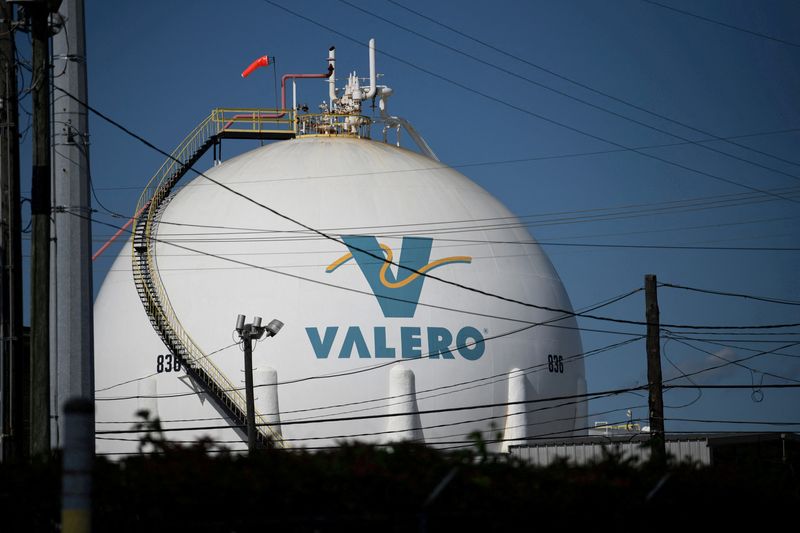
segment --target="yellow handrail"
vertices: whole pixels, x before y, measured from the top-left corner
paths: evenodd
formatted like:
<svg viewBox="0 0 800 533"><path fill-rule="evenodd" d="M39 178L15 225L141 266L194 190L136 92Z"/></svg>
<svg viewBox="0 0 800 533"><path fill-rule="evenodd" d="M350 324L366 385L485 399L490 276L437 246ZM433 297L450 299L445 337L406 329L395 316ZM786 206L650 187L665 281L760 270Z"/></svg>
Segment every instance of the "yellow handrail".
<svg viewBox="0 0 800 533"><path fill-rule="evenodd" d="M138 224L145 223L143 233L145 259L153 290L145 281L136 248L132 252L132 263L134 279L144 288L146 312L156 323L165 325L184 347L188 364L205 372L226 397L243 413L247 413L246 400L242 394L227 377L208 357L181 324L171 304L155 264L153 240L159 207L164 199L169 195L171 188L168 184L180 167L188 161L204 143L225 130L235 131L231 125L249 124L253 131L273 131L292 132L294 125L294 112L287 110L231 109L214 109L177 147L148 182L139 198L135 212L140 215L134 220L133 235L137 234ZM287 446L281 435L271 428L262 414L256 413L259 430L265 437L272 437L281 448ZM274 130L261 127L266 124L276 124L284 128Z"/></svg>

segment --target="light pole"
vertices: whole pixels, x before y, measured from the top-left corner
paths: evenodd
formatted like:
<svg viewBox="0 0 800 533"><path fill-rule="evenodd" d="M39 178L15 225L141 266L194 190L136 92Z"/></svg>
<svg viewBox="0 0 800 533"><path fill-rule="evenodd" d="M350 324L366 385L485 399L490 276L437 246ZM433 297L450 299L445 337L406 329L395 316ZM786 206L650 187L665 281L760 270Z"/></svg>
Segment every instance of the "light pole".
<svg viewBox="0 0 800 533"><path fill-rule="evenodd" d="M257 316L253 318L253 323L245 324L246 316L239 313L237 317L236 330L244 345L246 402L246 410L248 445L248 449L251 455L256 448L256 435L253 378L252 351L252 340L262 338L265 334L269 337L277 335L284 324L275 318L267 326L261 326L262 318Z"/></svg>

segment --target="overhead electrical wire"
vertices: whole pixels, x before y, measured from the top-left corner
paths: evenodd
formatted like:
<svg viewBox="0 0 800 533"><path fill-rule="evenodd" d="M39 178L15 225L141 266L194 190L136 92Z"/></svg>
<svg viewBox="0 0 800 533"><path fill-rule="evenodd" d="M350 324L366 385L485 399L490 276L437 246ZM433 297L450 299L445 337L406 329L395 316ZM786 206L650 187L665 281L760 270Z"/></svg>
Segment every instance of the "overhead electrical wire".
<svg viewBox="0 0 800 533"><path fill-rule="evenodd" d="M675 417L664 417L664 421L704 423L715 424L721 423L730 424L745 424L760 425L783 426L800 426L800 421L767 421L745 420L728 420L706 419L674 418Z"/></svg>
<svg viewBox="0 0 800 533"><path fill-rule="evenodd" d="M783 305L800 306L800 301L761 296L752 295L732 292L715 290L698 288L665 282L659 282L658 286L663 287L679 289L689 291L714 295L734 297Z"/></svg>
<svg viewBox="0 0 800 533"><path fill-rule="evenodd" d="M692 388L711 389L750 389L754 388L753 384L731 384L727 385L723 384L706 384L688 385L671 384L667 385L664 385L664 389L688 389ZM800 384L793 383L785 384L764 384L758 385L758 388L767 389L791 389L800 388Z"/></svg>
<svg viewBox="0 0 800 533"><path fill-rule="evenodd" d="M331 435L293 438L283 438L287 442L328 440L351 439L366 437L373 437L408 431L404 429L391 430ZM500 415L431 425L423 425L409 429L411 431L426 431L461 425L470 424L505 418L505 415ZM513 426L511 428L537 426L560 422L574 421L574 417L562 417ZM424 442L435 445L434 441L449 438L468 436L468 433L459 432L454 434L425 437ZM524 411L528 414L583 402L566 402L555 406L543 407ZM625 407L587 414L585 418L617 412L629 408ZM96 437L101 440L112 440L138 442L141 438L107 437ZM229 443L234 444L243 442L240 440L226 440L210 439L211 443ZM186 444L198 442L189 440L170 440L171 443ZM646 404L632 408L647 408ZM411 439L411 442L421 442L418 440Z"/></svg>
<svg viewBox="0 0 800 533"><path fill-rule="evenodd" d="M562 313L562 316L540 322L533 322L528 320L499 316L421 302L416 305L477 316L527 324L523 328L491 337L485 337L484 340L502 337L534 327L545 325L549 327L618 334L639 337L639 333L624 332L558 325L553 323L569 318L579 316L591 317L586 312L576 313L572 311L553 311ZM361 290L321 281L306 277L261 266L199 250L155 238L150 238L155 242L159 242L201 255L211 257L280 275L349 292L372 296L372 294ZM67 211L72 215L90 220L92 219L81 214ZM385 295L385 299L400 301L408 301L403 299ZM94 221L98 223L121 229L120 226ZM637 289L629 293L625 293L625 297L642 289ZM767 327L778 327L775 325L768 325Z"/></svg>
<svg viewBox="0 0 800 533"><path fill-rule="evenodd" d="M612 444L625 439L638 438L646 438L648 434L644 432L621 436L611 435L565 435L566 431L541 436L527 437L521 440L529 442L561 443L587 441L587 439L602 439ZM722 437L746 434L763 434L763 431L737 431L733 434L729 431L679 431L671 430L666 434L675 436ZM142 450L134 452L97 452L98 456L123 457L138 456L136 457L169 455L176 452L160 450L146 451ZM280 453L304 453L310 451L336 451L341 449L342 445L303 447L282 449ZM453 446L445 447L437 445L435 449L441 452L446 452L458 449L473 448L478 443L473 439L466 440L456 441ZM205 454L228 454L248 451L247 447L231 448L225 446L214 449L202 449ZM401 446L403 442L390 442L388 443L371 443L365 444L372 448L390 448ZM141 439L129 439L97 437L98 440L122 441L141 442ZM485 444L502 442L502 439L482 440ZM586 427L569 430L573 432L594 429L594 427ZM520 439L507 439L524 447L525 444L519 444ZM498 454L487 451L487 455L507 455L505 454ZM618 424L626 424L625 420L615 423ZM211 445L215 442L211 440Z"/></svg>
<svg viewBox="0 0 800 533"><path fill-rule="evenodd" d="M758 352L759 350L738 345L728 344L715 340L676 335L671 332L667 332L667 336L663 338L671 338L703 343L728 348L753 352ZM779 340L760 341L756 340L739 340L735 339L729 342L750 343L758 343L762 342L777 343L786 342ZM789 358L800 358L800 354L791 354L780 352L772 352L772 354Z"/></svg>
<svg viewBox="0 0 800 533"><path fill-rule="evenodd" d="M345 407L350 407L405 398L406 400L378 405L361 409L318 415L323 416L341 415L387 408L392 406L405 404L414 401L422 401L451 394L455 394L480 387L508 381L510 375L506 372L480 378L420 390L412 394L405 394L333 404L308 408L281 411L280 413L259 413L263 416L299 414L311 412L328 411ZM577 360L585 359L594 355L616 349L641 339L642 337L628 340L567 357L564 359L565 364L573 363ZM521 369L516 375L529 375L543 370L547 367L547 363L541 363ZM194 421L228 419L228 417L211 417L207 418L198 418L188 421ZM139 396L136 398L162 398L161 394L151 396ZM162 420L162 422L182 422L188 420ZM304 417L296 420L314 419L314 417ZM254 387L255 388L270 386L261 384ZM436 391L437 394L428 394Z"/></svg>
<svg viewBox="0 0 800 533"><path fill-rule="evenodd" d="M647 322L592 315L585 312L582 313L522 302L446 280L433 276L428 273L420 273L420 275L434 279L440 280L444 283L513 303L518 303L525 306L553 312L561 313L568 316L579 316L592 319L634 325L647 325ZM151 237L151 241L162 243L202 255L241 265L271 272L280 275L357 293L368 294L364 291L340 286L290 273L272 269L204 251L191 248L175 243ZM660 324L666 328L691 329L718 329L729 330L752 329L773 329L800 326L800 323L791 323L787 324L771 324L722 326L690 325ZM107 223L101 223L117 229L123 228ZM88 218L78 213L70 212L75 216ZM461 310L468 314L477 314L475 313ZM413 269L407 269L415 272L419 272ZM430 304L426 304L431 307L437 307ZM374 254L369 254L378 259ZM396 298L385 296L389 299ZM519 322L526 322L519 320L515 320Z"/></svg>
<svg viewBox="0 0 800 533"><path fill-rule="evenodd" d="M518 401L489 403L433 409L419 410L413 412L421 416L425 415L467 411L519 405L525 405L573 399L588 399L599 396L614 395L646 389L647 385L642 386L614 389L589 393L556 396ZM393 418L400 416L408 416L409 413L390 413L344 417L334 417L299 420L281 421L280 426L343 422ZM162 431L200 431L212 429L229 429L233 427L244 427L244 425L225 425L219 426L183 427L179 428L162 428ZM95 435L110 434L141 433L137 430L96 430ZM257 426L269 425L257 423Z"/></svg>
<svg viewBox="0 0 800 533"><path fill-rule="evenodd" d="M768 194L765 190L695 168L636 149L556 120L522 107L449 78L441 74L422 67L414 62L406 60L382 50L383 55L419 71L489 100L525 114L593 139L618 147L656 161L738 187ZM363 47L368 46L360 41L331 27L292 10L272 0L262 0L262 1L301 19L327 30ZM800 203L800 201L780 195L772 194L774 196L793 203Z"/></svg>
<svg viewBox="0 0 800 533"><path fill-rule="evenodd" d="M325 231L352 232L352 230L363 230L406 226L407 230L400 232L381 232L373 235L377 237L390 237L403 236L416 233L431 235L524 227L530 228L566 224L615 220L657 215L670 214L675 211L665 210L644 210L640 212L615 213L533 220L524 220L530 217L540 217L545 215L525 215L523 221L506 223L493 226L485 225L467 227L463 226L440 227L445 224L452 224L473 221L450 221L428 222L413 224L355 227L347 228L326 228ZM182 233L177 232L161 233L173 237L185 237L182 239L173 238L173 242L283 242L318 240L325 240L307 232L295 230L281 230L201 224L170 221L160 222L167 226L225 230L229 231ZM577 239L676 231L681 230L715 228L728 226L782 221L798 218L791 216L745 221L632 232L619 232L591 235L565 236L561 239ZM611 243L591 243L608 247L627 246L638 246L658 248L666 245L649 244L639 245L618 245ZM727 249L737 249L766 250L773 248L784 250L793 249L789 247L723 247ZM253 255L280 255L315 252L306 250L302 252L284 252L256 253ZM486 239L475 242L510 242L514 244L532 244L534 241L504 241ZM675 246L690 246L694 249L717 249L722 247L696 246L688 244ZM412 229L421 226L441 226L424 230ZM105 243L107 238L96 236L94 240ZM693 211L698 209L681 209L680 212ZM508 220L514 217L503 217L496 220ZM243 237L233 238L228 235L242 235ZM548 246L563 244L548 242ZM490 219L476 219L475 222ZM286 237L286 234L299 236ZM562 243L569 246L574 243ZM121 216L116 218L130 218ZM445 241L449 239L437 239Z"/></svg>
<svg viewBox="0 0 800 533"><path fill-rule="evenodd" d="M589 151L499 160L447 164L446 167L441 164L435 166L412 169L402 169L356 172L344 174L328 174L282 178L251 180L237 180L231 183L239 184L248 183L267 183L275 181L285 182L324 179L335 179L361 176L399 174L409 174L439 170L447 167L454 168L465 168L523 163L557 159L562 159L602 155L626 152L629 150L616 148L616 149ZM791 128L722 138L718 140L726 140L780 134L800 132L800 128ZM691 142L679 142L645 145L634 147L639 150L674 147L692 144ZM96 191L109 191L132 190L141 191L141 185L131 185L127 186L113 186L97 187ZM710 138L698 140L693 142L709 142L717 139ZM210 186L214 184L197 184L194 186ZM130 218L126 215L110 212L122 217ZM736 194L753 194L751 193L732 193Z"/></svg>
<svg viewBox="0 0 800 533"><path fill-rule="evenodd" d="M232 421L231 417L224 416L220 417L205 417L181 419L159 419L159 423L166 424L192 422L198 422L216 420L223 420ZM578 400L574 400L554 406L547 406L524 412L528 413L541 410L542 411L553 409L558 407L580 403L583 403L587 400L582 399ZM288 411L281 411L280 415L291 414L316 410L325 410L330 407L319 407ZM141 420L129 421L96 421L97 424L124 424L129 425L141 423ZM351 402L330 406L331 408L373 402L379 400L363 400L365 401ZM411 395L398 395L386 398L399 398ZM266 416L277 414L278 413L260 413ZM389 404L378 407L383 408L389 407ZM436 387L435 389L447 388L445 387ZM348 413L336 413L339 414L350 414ZM601 396L597 398L602 398L605 396Z"/></svg>
<svg viewBox="0 0 800 533"><path fill-rule="evenodd" d="M390 3L413 14L492 50L557 78L568 82L574 85L629 107L693 131L707 136L716 141L722 141L738 147L794 166L800 166L800 163L780 157L770 153L756 149L748 145L732 142L732 140L740 137L720 137L710 132L696 127L663 114L633 103L629 100L618 97L572 78L500 48L435 19L394 0L386 0ZM690 141L690 143L706 141L704 140Z"/></svg>
<svg viewBox="0 0 800 533"><path fill-rule="evenodd" d="M487 404L438 409L424 411L422 410L415 412L420 415L437 414L444 412L465 411L521 404L539 403L563 399L594 396L598 394L588 394L569 397L558 397L544 399L528 400L521 402L510 402L495 404ZM398 416L408 416L408 413L390 413L379 415L369 415L354 417L343 417L320 420L304 420L291 422L281 422L281 426L296 425L305 425L311 423L334 423L338 422L390 418ZM235 424L222 426L202 426L167 428L161 428L156 432L161 433L187 431L208 431L222 429L244 429L245 425ZM594 425L581 428L574 428L533 436L507 439L489 440L484 442L518 441L539 439L552 434L572 433L583 430L594 429ZM147 433L148 429L95 430L95 435L118 435ZM800 425L800 422L764 422L768 424L783 425ZM622 421L608 423L607 425L618 425L630 422L630 420L620 420ZM614 394L624 393L626 389L609 391L607 392ZM665 420L681 420L677 418L665 418ZM787 385L791 387L800 387L800 385ZM585 434L574 437L585 438ZM311 440L309 439L295 439L299 440ZM255 424L260 426L265 424ZM689 421L694 419L685 419ZM740 423L749 423L744 421ZM374 432L378 434L383 432Z"/></svg>
<svg viewBox="0 0 800 533"><path fill-rule="evenodd" d="M397 396L353 402L349 402L350 406L381 401L397 398L407 398L406 400L354 410L336 412L336 416L379 409L406 404L416 401L422 402L431 399L465 392L465 391L509 381L509 372L503 373L444 386L440 386L418 391L414 394L397 395ZM639 337L570 356L564 358L564 365L574 363L579 360L584 360L594 355L616 349L639 340L645 337ZM548 367L547 363L540 363L521 369L513 375L518 376L526 376L543 371ZM332 405L319 408L296 410L292 413L305 412L312 410L327 410L340 407L342 405ZM335 413L325 414L297 419L312 419L322 416L331 416ZM290 413L284 410L281 415Z"/></svg>
<svg viewBox="0 0 800 533"><path fill-rule="evenodd" d="M668 363L692 384L698 385L669 357L667 350L667 346L671 339L672 338L667 338L663 344L662 353L663 357L668 361ZM687 403L678 406L668 405L664 404L664 408L676 409L689 407L700 400L703 394L702 389L696 389L698 394L695 398Z"/></svg>
<svg viewBox="0 0 800 533"><path fill-rule="evenodd" d="M371 232L376 237L396 238L411 235L441 235L524 228L532 228L576 223L604 221L653 216L661 214L672 214L669 212L633 213L623 215L599 215L580 217L570 217L539 220L514 220L512 216L508 222L494 224L442 226L449 222L408 224L325 229L324 231L339 234L352 234L355 230L364 231L404 226L407 228L394 231ZM229 229L233 231L199 232L161 232L162 236L171 237L173 242L288 242L324 240L307 232L289 230L242 228L235 231L231 227L215 226L220 229ZM664 229L582 236L562 236L563 239L586 238L693 229L702 229L767 222L780 222L800 218L796 215L758 220ZM208 229L215 229L214 225L204 225L165 221L166 226L204 227ZM454 221L453 224L472 223L476 221ZM441 226L429 228L419 228L422 226Z"/></svg>
<svg viewBox="0 0 800 533"><path fill-rule="evenodd" d="M575 316L573 311L561 309L524 302L518 300L454 282L434 275L429 272L424 272L390 261L386 258L352 245L348 246L343 241L305 224L262 203L224 184L189 166L189 169L227 191L279 217L315 233L324 238L365 254L375 259L380 260L417 275L432 279L442 283L475 293L507 302L547 311L562 313ZM184 165L180 161L143 138L63 89L56 87L62 92L99 117L113 125L169 159ZM244 263L234 259L222 257L194 249L199 254L217 257L226 261ZM262 267L262 269L288 276L297 278L301 277L288 273L267 269ZM606 320L606 318L596 318L591 315L584 314L583 316L600 320ZM166 241L160 241L180 248L180 245ZM331 285L324 282L314 280L316 284ZM194 250L185 247L189 252ZM628 320L622 323L633 323Z"/></svg>
<svg viewBox="0 0 800 533"><path fill-rule="evenodd" d="M667 384L680 379L686 378L721 368L735 363L739 363L772 353L776 351L795 346L800 345L800 341L797 342L789 343L771 350L761 351L753 355L742 358L735 361L726 360L726 362L722 364L701 369L672 379L666 380L662 383ZM690 387L699 387L699 385L693 385ZM694 347L700 351L704 351L704 350ZM766 386L762 385L759 387L763 388ZM799 381L797 386L800 386L800 382ZM711 354L709 351L705 353ZM750 385L751 389L754 386ZM787 379L782 377L781 377L781 379Z"/></svg>
<svg viewBox="0 0 800 533"><path fill-rule="evenodd" d="M493 439L488 440L482 439L484 443L535 441L590 441L594 439L607 439L609 443L625 439L648 438L650 433L646 431L629 430L629 434L607 434L590 435L573 433L595 429L598 426L586 426L579 428L567 429L525 437ZM737 436L742 434L753 433L763 434L763 431L738 431L734 433L727 431L669 430L666 435L697 435L707 437ZM448 443L433 443L427 442L438 438L425 438L425 442L417 440L359 443L372 447L394 447L406 444L433 444L435 450L445 451L439 445ZM282 453L315 450L339 450L343 444L329 446L288 448L281 449ZM746 424L753 423L746 421L733 421L667 418L664 420L696 422ZM164 452L149 451L131 452L99 452L97 455L117 455L121 456L138 455L156 455ZM142 442L142 438L96 436L96 440L120 442ZM351 435L332 436L288 439L282 439L286 442L323 439L332 440L337 438L346 439ZM245 444L242 440L228 440L205 438L203 442L210 444ZM208 453L247 452L247 447L237 449L203 450ZM761 421L752 424L781 425L800 425L800 422L783 422ZM201 444L195 440L170 440L164 442L171 444ZM626 425L630 420L620 420L615 422L610 422L606 425ZM475 445L476 441L468 438L457 442ZM447 437L467 436L472 434L457 433ZM368 436L391 432L364 433ZM139 433L148 433L146 429ZM353 444L347 441L344 445Z"/></svg>
<svg viewBox="0 0 800 533"><path fill-rule="evenodd" d="M516 439L498 439L482 440L486 443L513 442L539 440L549 439L557 435L561 435L560 439L580 439L586 437L583 435L571 435L577 431L582 431L592 429L594 427L584 427L582 428L574 428L540 434L534 437L528 437ZM333 445L331 446L305 446L301 448L287 448L280 450L284 453L293 451L340 449L341 445ZM145 452L142 451L138 452L101 452L96 455L117 455L121 456L132 455L157 455L166 452L162 451ZM468 438L464 440L437 443L437 449L442 450L446 450L438 445L447 444L469 444L473 446L477 443L474 439ZM383 447L391 447L401 445L401 442L386 442L382 443L369 443L369 446L378 448ZM209 450L213 453L224 453L230 451L246 451L246 448L229 450ZM121 438L98 437L95 439L102 440L124 440ZM147 429L142 431L133 431L129 433L148 433ZM206 441L212 444L216 442L222 443L225 441L215 441L212 439ZM133 442L137 441L141 442L141 439L129 440ZM624 423L623 420L614 424ZM149 433L158 433L156 430ZM284 439L288 441L296 439ZM236 444L242 441L235 441Z"/></svg>
<svg viewBox="0 0 800 533"><path fill-rule="evenodd" d="M673 6L652 0L639 0L645 3L660 7L661 8L709 23L758 37L775 42L794 47L800 47L800 44L781 39L770 35L734 25L707 17L688 11L677 8Z"/></svg>
<svg viewBox="0 0 800 533"><path fill-rule="evenodd" d="M532 79L488 61L483 60L476 56L432 38L420 32L402 25L346 0L337 0L341 3L372 17L410 33L469 59L516 78L603 112L646 128L681 140L706 150L788 177L795 180L800 180L799 176L741 157L689 139L666 130L627 116L602 106L547 85Z"/></svg>
<svg viewBox="0 0 800 533"><path fill-rule="evenodd" d="M387 232L379 233L373 236L395 237L401 230L403 235L418 233L438 235L466 230L481 231L489 231L497 229L509 229L539 227L555 225L614 220L673 213L669 212L641 213L632 211L624 216L607 214L579 217L570 217L534 220L527 220L534 215L519 217L499 217L495 219L483 219L395 224L341 228L328 228L324 230L340 234L373 230L383 230L398 228L397 232ZM290 239L262 236L273 234L288 234L310 235L306 232L260 228L247 228L205 224L185 223L173 221L162 221L167 226L223 230L229 231L185 232L172 231L168 233L161 231L161 235L172 237L174 242L179 242L177 237L190 237L190 242L227 242L260 240L267 241L278 240L282 242L294 240L314 240L304 238ZM705 229L794 220L800 216L785 216L725 223L718 223L695 226L687 226L630 232L618 232L595 235L561 236L562 239L588 238L677 231L692 229ZM489 224L474 226L459 225L493 220L507 220L502 224ZM236 239L228 236L242 236L256 236L251 239ZM104 241L107 235L94 240ZM437 226L432 228L419 229L424 226ZM302 253L316 253L310 250Z"/></svg>
<svg viewBox="0 0 800 533"><path fill-rule="evenodd" d="M791 336L800 335L800 332L742 332L738 333L734 332L688 332L681 332L682 335L701 335L705 334L712 335L735 335L746 336L755 335L759 336L772 335L770 336L786 335ZM746 339L741 340L745 341Z"/></svg>
<svg viewBox="0 0 800 533"><path fill-rule="evenodd" d="M767 371L753 368L743 364L741 361L747 360L755 357L772 353L771 351L767 352L760 352L752 356L737 360L733 360L727 359L713 352L703 349L681 339L670 337L670 339L683 345L721 360L727 364L720 366L734 365L745 369L752 372L757 372L775 378L800 384L800 380L784 376ZM688 375L684 374L682 377L689 379Z"/></svg>
<svg viewBox="0 0 800 533"><path fill-rule="evenodd" d="M412 359L396 359L364 367L326 374L321 374L288 380L269 385L263 384L252 387L255 388L287 385L309 381L344 377L372 371L403 362L408 363L431 358L431 351ZM192 391L180 393L166 393L154 395L132 395L109 397L95 397L95 401L121 401L146 398L172 398L201 395L206 393L202 391ZM587 355L591 355L641 339L641 334L631 339L606 347L581 354L575 354L569 357L583 357ZM512 335L534 327L533 325L495 335L483 337L485 341ZM241 387L222 391L231 392L245 390ZM548 365L541 363L533 366L543 368ZM491 379L497 376L490 376L484 379ZM455 350L464 346L458 346L453 348Z"/></svg>
<svg viewBox="0 0 800 533"><path fill-rule="evenodd" d="M95 389L94 393L103 392L121 386L140 381L144 380L158 375L158 371L138 378L131 379L108 386L101 388ZM202 357L197 359L196 361L204 359L221 352L231 348L240 344L240 342L236 342L226 346L210 352L206 354Z"/></svg>
<svg viewBox="0 0 800 533"><path fill-rule="evenodd" d="M197 251L197 253L214 257L227 261L234 262L280 274L295 278L331 286L338 288L342 288L342 287L311 279L284 272L277 271L256 265L251 265L234 259L221 257L215 255L207 252ZM537 325L543 325L540 323L536 323L534 324L530 324L522 328L490 337L486 337L484 341L505 336L523 331ZM573 311L563 313L569 316L560 317L550 320L553 321L562 320L571 316L578 316L591 317L596 316L585 313L576 313ZM364 369L360 369L338 374L334 376L349 375L365 372ZM763 325L755 326L756 329L778 327L783 327L787 325L776 325ZM193 249L164 241L168 244L191 251L195 251ZM721 329L738 329L742 326L722 326ZM355 289L344 288L346 290L362 293ZM390 364L394 362L387 362L389 363L384 363L377 368ZM634 322L640 325L646 325L646 322ZM622 320L620 319L610 319L615 322ZM698 328L698 326L685 326L691 328ZM293 382L305 381L305 379L301 380L296 380ZM630 323L635 321L623 321L626 323ZM75 216L83 216L79 214L75 214ZM676 327L674 324L670 327ZM421 301L419 305L423 305ZM668 327L665 323L664 327ZM676 326L680 328L684 326ZM745 328L749 330L753 328ZM377 367L369 367L373 369ZM322 379L318 377L317 379Z"/></svg>

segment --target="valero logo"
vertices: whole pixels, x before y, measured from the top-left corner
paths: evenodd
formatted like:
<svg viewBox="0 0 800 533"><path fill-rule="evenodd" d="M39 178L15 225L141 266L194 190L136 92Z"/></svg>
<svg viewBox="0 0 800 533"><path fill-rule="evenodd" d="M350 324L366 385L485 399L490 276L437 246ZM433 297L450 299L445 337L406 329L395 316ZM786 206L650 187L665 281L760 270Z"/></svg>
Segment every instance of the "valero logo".
<svg viewBox="0 0 800 533"><path fill-rule="evenodd" d="M374 326L365 333L360 326L353 325L345 328L334 326L305 328L309 341L317 359L326 359L334 352L334 345L339 346L338 359L348 359L354 354L359 358L420 358L424 356L431 360L454 360L457 352L464 360L475 361L483 355L485 348L484 338L476 327L465 326L454 332L447 328L430 325L426 327L402 326L391 335L398 344L388 342L392 328L388 332L386 326ZM376 298L385 318L413 318L418 304L425 279L424 274L436 268L458 263L471 263L472 258L467 256L453 256L431 261L432 239L420 237L403 237L399 258L395 259L392 249L372 236L342 236L350 251L326 267L326 273L332 273L347 262L354 260L363 274ZM338 342L340 330L346 330L342 341ZM396 273L389 268L393 263L399 266Z"/></svg>
<svg viewBox="0 0 800 533"><path fill-rule="evenodd" d="M418 303L425 278L424 274L436 268L455 263L471 263L472 258L467 256L456 256L430 261L433 238L403 237L400 256L395 261L392 249L379 241L373 236L342 236L343 240L351 251L326 267L326 273L331 273L353 258L364 275L377 299L384 316L388 318L413 317ZM389 268L392 262L400 266L396 275ZM383 261L376 257L384 257Z"/></svg>

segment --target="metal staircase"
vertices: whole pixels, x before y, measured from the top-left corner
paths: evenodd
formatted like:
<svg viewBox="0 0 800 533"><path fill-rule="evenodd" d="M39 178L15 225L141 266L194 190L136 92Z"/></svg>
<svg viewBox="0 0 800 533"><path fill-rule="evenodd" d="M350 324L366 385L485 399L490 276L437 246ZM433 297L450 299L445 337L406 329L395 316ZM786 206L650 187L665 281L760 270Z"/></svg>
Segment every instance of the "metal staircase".
<svg viewBox="0 0 800 533"><path fill-rule="evenodd" d="M294 138L297 126L293 110L243 109L215 109L179 145L147 184L137 204L132 228L133 240L132 267L135 286L151 323L171 353L181 361L187 373L231 419L237 422L246 434L246 401L243 394L207 356L182 325L172 306L160 278L155 261L158 224L162 210L168 202L173 188L207 150L225 138L266 139L273 140ZM287 447L280 434L272 429L260 413L256 413L257 440L266 445Z"/></svg>

